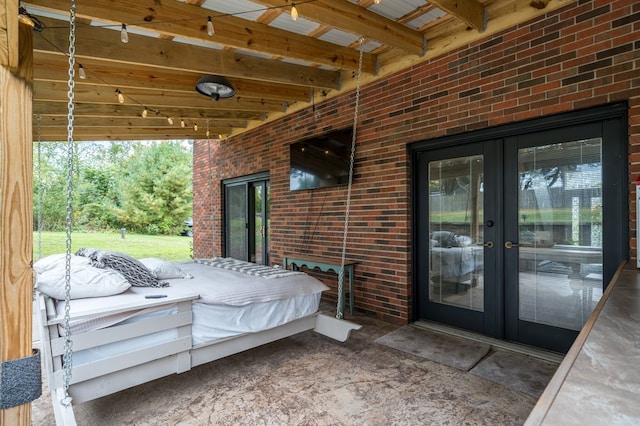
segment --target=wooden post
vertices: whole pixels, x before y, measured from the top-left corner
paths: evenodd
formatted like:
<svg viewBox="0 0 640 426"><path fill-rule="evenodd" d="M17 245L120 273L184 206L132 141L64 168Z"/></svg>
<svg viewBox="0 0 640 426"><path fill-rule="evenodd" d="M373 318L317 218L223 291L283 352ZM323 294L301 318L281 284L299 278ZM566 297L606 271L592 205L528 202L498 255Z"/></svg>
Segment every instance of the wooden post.
<svg viewBox="0 0 640 426"><path fill-rule="evenodd" d="M33 284L32 261L33 239L32 194L32 108L33 86L33 29L27 25L18 23L18 0L0 0L0 362L32 356L32 290ZM31 403L0 411L0 425L31 425Z"/></svg>

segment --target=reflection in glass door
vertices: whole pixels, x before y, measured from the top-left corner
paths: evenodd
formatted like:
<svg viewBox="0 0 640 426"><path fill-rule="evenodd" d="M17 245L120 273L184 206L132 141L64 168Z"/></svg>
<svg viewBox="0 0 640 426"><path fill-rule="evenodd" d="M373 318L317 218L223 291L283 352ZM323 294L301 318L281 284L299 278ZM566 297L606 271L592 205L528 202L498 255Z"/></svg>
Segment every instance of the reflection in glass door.
<svg viewBox="0 0 640 426"><path fill-rule="evenodd" d="M519 300L519 319L526 321L579 331L602 295L603 283L602 230L602 183L601 138L590 139L519 149L518 166L520 186L518 205L519 229L519 272L518 276ZM505 243L508 249L513 248L513 244Z"/></svg>
<svg viewBox="0 0 640 426"><path fill-rule="evenodd" d="M484 161L482 155L475 155L429 162L429 245L430 273L429 298L431 302L455 306L480 312L484 311L484 277L482 272L484 263L482 222L484 209L483 184Z"/></svg>
<svg viewBox="0 0 640 426"><path fill-rule="evenodd" d="M243 183L236 185L227 185L225 193L226 207L225 211L226 233L226 256L232 257L241 260L248 260L247 254L248 252L248 243L246 234L247 214L247 204L246 187Z"/></svg>
<svg viewBox="0 0 640 426"><path fill-rule="evenodd" d="M249 186L250 196L252 199L252 203L250 206L251 213L249 227L253 236L250 242L251 244L249 256L251 262L262 264L267 264L268 253L267 252L268 246L266 243L268 240L268 233L270 229L269 222L269 212L268 193L269 181L260 181L258 182L252 182Z"/></svg>
<svg viewBox="0 0 640 426"><path fill-rule="evenodd" d="M420 155L418 166L417 207L420 219L416 229L421 238L416 242L421 261L417 272L421 285L418 289L420 296L420 313L423 318L495 336L500 334L500 302L503 298L497 292L495 241L499 214L496 207L496 173L489 172L496 169L496 161L500 157L496 140L431 150L427 155Z"/></svg>
<svg viewBox="0 0 640 426"><path fill-rule="evenodd" d="M451 145L446 137L435 147L427 146L415 154L416 241L416 282L418 317L482 333L494 337L561 352L566 352L600 300L604 289L620 264L628 255L626 172L626 130L624 116L602 117L595 113L584 117L580 114L571 115L561 126L555 119L541 121L515 129L515 134L484 132L462 144L457 135ZM603 114L612 114L608 108Z"/></svg>

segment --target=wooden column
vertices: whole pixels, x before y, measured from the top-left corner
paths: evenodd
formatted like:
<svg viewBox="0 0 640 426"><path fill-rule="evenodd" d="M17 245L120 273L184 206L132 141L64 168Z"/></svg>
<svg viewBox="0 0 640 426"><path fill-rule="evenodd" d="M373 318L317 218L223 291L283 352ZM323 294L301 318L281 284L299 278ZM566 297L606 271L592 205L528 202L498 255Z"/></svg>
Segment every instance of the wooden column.
<svg viewBox="0 0 640 426"><path fill-rule="evenodd" d="M0 360L4 361L32 356L32 293L33 279L32 270L33 230L32 207L32 107L33 85L33 29L27 25L18 23L18 0L0 0L0 293ZM31 425L31 403L0 411L0 425Z"/></svg>

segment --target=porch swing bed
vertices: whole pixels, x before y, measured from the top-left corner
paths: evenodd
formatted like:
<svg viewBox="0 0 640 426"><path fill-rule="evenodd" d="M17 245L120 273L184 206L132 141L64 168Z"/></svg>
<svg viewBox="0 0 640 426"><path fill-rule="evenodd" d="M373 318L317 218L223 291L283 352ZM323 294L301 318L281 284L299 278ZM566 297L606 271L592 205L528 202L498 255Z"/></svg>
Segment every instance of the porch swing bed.
<svg viewBox="0 0 640 426"><path fill-rule="evenodd" d="M76 425L72 405L102 397L168 375L185 372L196 366L309 330L314 331L342 342L347 340L352 330L361 329L360 325L343 320L344 276L363 56L361 37L343 235L337 294L338 304L335 318L318 312L321 295L327 286L303 272L252 264L228 258L222 258L164 265L156 270L157 265L131 268L145 273L153 269L152 279L131 276L129 268L122 269L122 264L137 264L137 259L128 259L126 255L111 259L113 253L85 252L71 254L71 196L73 185L73 119L75 47L75 0L71 0L70 15L67 162L67 237L66 252L45 266L36 264L40 330L47 377L57 424ZM86 277L88 266L115 270L127 278L130 286L110 294L94 294L96 277ZM55 268L57 277L48 287L39 266ZM92 265L86 265L77 257L91 257Z"/></svg>
<svg viewBox="0 0 640 426"><path fill-rule="evenodd" d="M69 302L38 292L38 305L43 356L57 424L76 424L69 398L76 404L102 397L168 375L185 372L196 366L311 329L339 341L345 341L352 330L360 329L359 325L323 314L318 311L321 294L328 287L305 273L249 263L227 258L217 258L165 265L177 272L158 282L160 286L132 286L124 291L110 296L73 298ZM69 312L69 333L73 352L68 390L65 394L65 376L66 330L64 325L67 308Z"/></svg>

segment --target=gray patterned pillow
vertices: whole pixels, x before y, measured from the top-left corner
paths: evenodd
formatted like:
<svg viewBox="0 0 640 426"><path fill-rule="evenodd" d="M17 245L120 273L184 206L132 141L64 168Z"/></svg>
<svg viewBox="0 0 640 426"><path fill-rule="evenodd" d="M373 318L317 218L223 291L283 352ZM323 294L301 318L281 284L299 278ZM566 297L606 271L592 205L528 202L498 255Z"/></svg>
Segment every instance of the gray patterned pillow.
<svg viewBox="0 0 640 426"><path fill-rule="evenodd" d="M123 275L132 286L143 287L167 287L170 283L158 281L150 270L139 261L132 257L120 252L95 249L85 249L80 249L76 254L83 255L90 258L93 266L100 268L109 268L115 270Z"/></svg>

